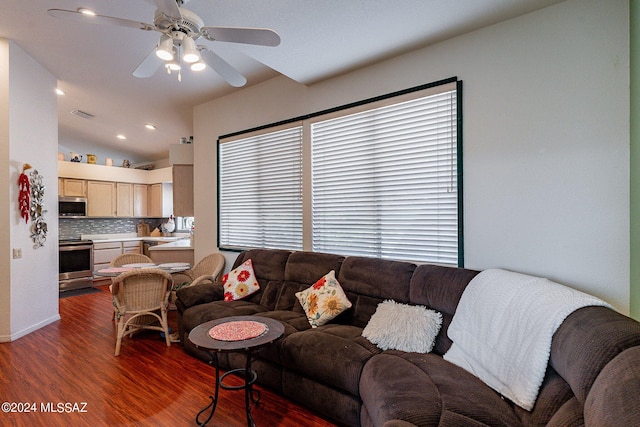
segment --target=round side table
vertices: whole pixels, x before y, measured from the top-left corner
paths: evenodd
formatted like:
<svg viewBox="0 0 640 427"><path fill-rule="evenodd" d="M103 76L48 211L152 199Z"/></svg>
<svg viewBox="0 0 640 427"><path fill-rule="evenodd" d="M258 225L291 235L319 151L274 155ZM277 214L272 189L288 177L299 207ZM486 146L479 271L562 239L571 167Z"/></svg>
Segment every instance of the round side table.
<svg viewBox="0 0 640 427"><path fill-rule="evenodd" d="M188 338L197 348L207 351L211 356L210 364L215 367L215 383L214 396L210 396L211 402L196 415L196 423L200 426L205 426L213 417L217 405L220 388L234 390L245 389L245 402L247 422L248 427L255 426L251 413L251 402L257 404L260 399L259 391L253 390L252 386L257 379L257 373L252 370L253 352L259 348L273 342L281 337L284 333L284 325L276 320L258 316L233 316L210 321L197 326L189 334ZM265 331L259 335L252 338L243 339L241 332L238 339L234 337L222 339L213 338L210 332L214 327L224 324L229 327L242 324L242 322L258 323L265 326ZM218 353L224 352L244 352L246 356L245 368L230 370L220 377L218 361ZM231 386L223 384L224 378L229 374L244 372L245 384L240 386ZM210 408L210 413L204 421L200 421L200 416Z"/></svg>

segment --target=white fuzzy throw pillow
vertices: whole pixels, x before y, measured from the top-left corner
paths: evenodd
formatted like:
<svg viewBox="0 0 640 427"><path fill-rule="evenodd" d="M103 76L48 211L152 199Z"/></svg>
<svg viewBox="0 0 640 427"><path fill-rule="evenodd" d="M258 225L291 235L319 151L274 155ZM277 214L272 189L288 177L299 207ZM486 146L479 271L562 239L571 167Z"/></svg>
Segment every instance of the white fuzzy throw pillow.
<svg viewBox="0 0 640 427"><path fill-rule="evenodd" d="M415 306L398 303L392 300L387 300L379 304L375 312L362 332L362 336L383 350L393 349L409 352L430 353L433 347L442 323L442 314L422 306Z"/></svg>

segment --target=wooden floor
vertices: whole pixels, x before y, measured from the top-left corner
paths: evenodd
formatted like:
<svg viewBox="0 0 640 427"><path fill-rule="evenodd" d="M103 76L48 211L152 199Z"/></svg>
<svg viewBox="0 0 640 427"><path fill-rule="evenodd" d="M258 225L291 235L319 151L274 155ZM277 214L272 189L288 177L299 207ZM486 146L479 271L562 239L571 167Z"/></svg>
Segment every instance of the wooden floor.
<svg viewBox="0 0 640 427"><path fill-rule="evenodd" d="M4 405L0 417L0 426L184 426L195 425L195 414L210 402L208 397L213 391L214 370L209 365L186 354L178 343L166 346L158 332L147 332L123 340L120 357L113 356L115 341L115 323L111 320L112 308L110 296L105 288L100 288L102 292L60 299L60 312L61 320L10 343L0 343L0 402ZM333 424L288 401L272 391L256 386L262 393L261 402L251 410L258 427L287 426L335 426ZM215 416L208 425L230 427L247 425L244 410L244 395L242 391L222 390ZM20 413L5 412L4 402L14 402L11 409L24 411ZM176 312L170 312L170 326L176 331ZM227 382L241 381L232 376Z"/></svg>

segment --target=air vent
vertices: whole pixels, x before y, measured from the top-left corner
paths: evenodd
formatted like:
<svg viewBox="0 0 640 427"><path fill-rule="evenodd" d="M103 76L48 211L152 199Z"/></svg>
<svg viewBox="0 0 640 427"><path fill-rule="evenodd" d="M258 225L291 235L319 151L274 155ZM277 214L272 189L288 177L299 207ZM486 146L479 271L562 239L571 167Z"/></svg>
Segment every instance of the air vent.
<svg viewBox="0 0 640 427"><path fill-rule="evenodd" d="M71 111L71 115L72 114L85 119L91 119L95 117L95 116L91 114L78 109L75 109Z"/></svg>

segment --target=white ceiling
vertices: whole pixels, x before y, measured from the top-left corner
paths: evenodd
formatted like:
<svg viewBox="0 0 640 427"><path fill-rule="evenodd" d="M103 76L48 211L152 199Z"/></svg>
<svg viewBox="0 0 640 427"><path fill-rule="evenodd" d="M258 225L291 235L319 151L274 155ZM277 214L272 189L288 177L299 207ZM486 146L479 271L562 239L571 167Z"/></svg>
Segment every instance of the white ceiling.
<svg viewBox="0 0 640 427"><path fill-rule="evenodd" d="M168 146L192 133L192 107L235 90L210 69L200 73L184 71L181 82L161 69L151 78L139 79L130 74L158 42L158 33L105 25L97 25L51 17L46 13L49 8L76 10L83 6L101 14L153 24L154 4L152 0L3 0L0 4L0 37L10 39L58 78L58 86L67 93L59 101L60 141L72 146L72 141L92 147L130 154L135 159L156 160L168 157ZM281 36L282 42L278 47L261 47L219 42L206 42L210 48L241 72L248 80L247 87L282 74L302 84L310 84L418 48L557 3L563 0L208 0L190 0L184 6L199 15L207 26L231 26L272 28ZM88 120L69 114L74 108L96 116ZM150 122L157 125L157 131L146 130L143 125ZM124 143L115 138L120 132L128 137Z"/></svg>

